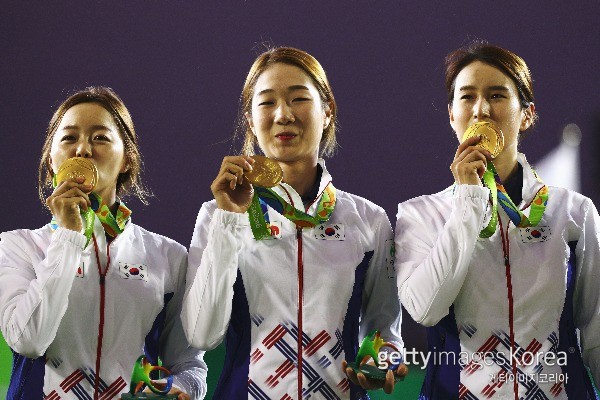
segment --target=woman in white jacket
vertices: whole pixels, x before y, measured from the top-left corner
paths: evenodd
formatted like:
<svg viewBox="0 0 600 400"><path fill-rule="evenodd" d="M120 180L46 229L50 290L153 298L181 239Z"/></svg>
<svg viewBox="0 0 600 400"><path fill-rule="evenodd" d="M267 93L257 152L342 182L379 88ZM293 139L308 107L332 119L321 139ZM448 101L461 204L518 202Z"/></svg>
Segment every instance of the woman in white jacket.
<svg viewBox="0 0 600 400"><path fill-rule="evenodd" d="M69 96L58 108L50 121L40 163L39 174L40 198L44 201L44 189L49 187L60 165L68 158L82 157L92 162L98 170L98 179L92 193L82 178L68 179L58 185L45 201L53 216L52 222L37 230L25 229L2 233L0 245L0 325L4 338L14 352L13 369L8 395L8 399L116 399L129 390L131 370L138 356L145 353L155 366L159 357L174 376L173 392L180 400L204 398L206 371L203 353L188 346L181 325L180 314L187 264L185 248L172 240L145 230L131 222L130 211L118 197L130 193L145 201L147 194L140 181L141 157L131 116L120 98L108 87L92 87ZM86 229L80 211L93 209L93 228Z"/></svg>
<svg viewBox="0 0 600 400"><path fill-rule="evenodd" d="M215 399L299 399L307 397L329 399L367 398L362 387L350 383L342 368L342 360L354 360L360 339L374 329L380 329L383 338L401 348L399 302L392 294L396 291L392 252L393 237L390 223L383 209L360 197L335 189L320 154L330 155L335 147L336 105L325 72L317 60L305 52L292 48L275 48L260 55L251 67L242 92L241 113L245 128L245 155L225 157L218 174L211 187L215 200L205 203L200 210L190 247L188 284L182 317L187 336L193 345L205 350L213 349L226 337L227 355ZM264 154L277 162L283 171L283 182L268 191L253 187L243 175L252 168L256 142ZM255 239L254 228L247 213L255 193L259 208L258 223L268 223L270 235ZM369 389L381 388L384 381L373 381L351 374L351 379ZM389 393L393 388L393 374L390 370L385 388Z"/></svg>
<svg viewBox="0 0 600 400"><path fill-rule="evenodd" d="M468 126L476 122L492 122L503 131L504 149L493 160L490 152L477 146L480 138L472 137L459 145L451 166L455 184L442 192L412 199L399 205L396 233L396 256L399 296L403 305L416 321L428 327L428 340L431 353L422 394L423 399L476 399L480 398L525 399L596 399L585 365L589 367L594 381L600 382L600 271L599 218L595 207L588 198L567 189L545 186L517 148L519 136L531 127L536 118L531 75L523 59L508 50L478 42L450 53L446 60L446 83L450 123L460 141ZM491 193L481 179L491 160L495 166L498 195L497 224L492 217ZM575 328L582 334L579 343Z"/></svg>

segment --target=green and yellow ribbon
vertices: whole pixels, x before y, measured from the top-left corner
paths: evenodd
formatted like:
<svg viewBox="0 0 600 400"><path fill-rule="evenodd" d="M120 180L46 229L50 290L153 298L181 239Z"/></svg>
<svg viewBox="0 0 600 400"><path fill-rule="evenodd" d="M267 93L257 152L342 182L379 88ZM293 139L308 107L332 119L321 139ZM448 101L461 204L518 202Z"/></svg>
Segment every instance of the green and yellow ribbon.
<svg viewBox="0 0 600 400"><path fill-rule="evenodd" d="M542 218L547 205L549 192L548 188L537 174L533 170L535 176L539 182L543 184L542 188L537 192L532 202L529 217L524 214L514 203L506 191L502 183L492 162L488 162L487 168L482 179L484 186L488 187L491 191L492 209L492 214L489 223L478 235L482 238L488 238L493 235L496 230L498 221L498 202L516 227L522 228L536 226Z"/></svg>
<svg viewBox="0 0 600 400"><path fill-rule="evenodd" d="M271 237L268 207L272 208L286 218L295 223L297 227L302 228L313 227L327 221L330 217L335 207L336 201L336 190L331 181L324 189L318 204L317 209L316 216L312 216L296 208L287 202L273 190L268 188L254 187L254 195L250 206L248 212L250 223L254 238L257 240L261 240Z"/></svg>

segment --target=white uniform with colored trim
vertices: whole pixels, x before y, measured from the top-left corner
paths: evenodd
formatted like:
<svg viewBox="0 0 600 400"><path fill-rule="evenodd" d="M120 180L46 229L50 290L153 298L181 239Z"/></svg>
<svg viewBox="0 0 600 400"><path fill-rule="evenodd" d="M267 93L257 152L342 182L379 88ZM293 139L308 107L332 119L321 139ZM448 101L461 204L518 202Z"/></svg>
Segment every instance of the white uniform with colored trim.
<svg viewBox="0 0 600 400"><path fill-rule="evenodd" d="M362 198L337 190L335 208L328 222L313 228L304 228L299 235L295 224L269 207L269 217L274 238L263 240L254 240L247 215L217 209L215 201L205 203L200 210L190 248L188 285L182 316L185 333L193 345L206 350L214 348L226 337L227 357L215 398L297 399L300 382L304 393L312 399L350 398L350 385L341 368L342 359L353 361L361 338L374 329L382 330L382 337L402 348L400 333L400 311L393 265L393 236L391 226L383 209ZM290 185L283 184L273 189L291 204L303 210L302 200ZM331 178L320 159L322 170L318 200ZM298 356L298 329L302 332L301 361ZM315 215L318 201L309 206L308 214ZM304 374L299 374L299 362Z"/></svg>
<svg viewBox="0 0 600 400"><path fill-rule="evenodd" d="M433 326L448 315L452 304L464 360L471 361L475 353L485 354L487 358L478 363L466 362L460 372L460 399L489 398L515 398L515 389L509 373L517 366L522 382L518 384L518 394L524 398L567 398L564 382L559 382L576 366L574 361L563 369L549 354L560 352L565 343L559 325L566 322L566 314L572 314L575 326L580 330L583 362L590 367L596 383L600 381L600 221L597 211L590 199L567 189L550 187L548 204L542 219L536 228L516 228L499 204L499 227L489 239L478 238L479 232L486 226L490 216L489 189L477 186L459 185L436 194L418 197L400 204L396 229L396 266L398 270L399 296L405 308L416 321L426 326ZM528 206L541 186L523 155L519 154L518 160L523 167L523 201L519 207ZM505 266L501 232L508 232L509 266ZM573 356L580 356L576 343L563 349ZM572 253L569 243L573 246L575 262L571 271L569 264ZM566 295L570 282L572 287L572 298ZM503 358L508 359L507 368L500 367ZM512 327L508 316L513 312ZM511 346L511 330L515 338ZM529 206L523 212L529 216ZM577 380L574 375L566 379Z"/></svg>
<svg viewBox="0 0 600 400"><path fill-rule="evenodd" d="M84 250L86 239L83 234L62 228L55 231L48 225L38 230L18 230L1 234L0 251L0 325L4 338L13 350L27 357L34 358L45 355L46 363L43 386L44 394L50 398L81 399L93 397L100 315L100 284L93 239ZM138 356L144 354L144 341L158 315L163 310L165 294L174 293L167 306L159 344L160 355L165 367L175 374L174 385L197 399L203 398L206 390L206 366L203 360L203 353L188 346L179 317L185 284L186 264L186 252L184 247L172 240L146 230L130 222L110 245L110 266L106 275L103 338L100 369L103 390L100 399L112 399L129 390L129 383L132 367ZM107 244L101 223L96 217L94 231L98 245L100 262L105 269L107 258ZM36 384L30 376L26 385Z"/></svg>

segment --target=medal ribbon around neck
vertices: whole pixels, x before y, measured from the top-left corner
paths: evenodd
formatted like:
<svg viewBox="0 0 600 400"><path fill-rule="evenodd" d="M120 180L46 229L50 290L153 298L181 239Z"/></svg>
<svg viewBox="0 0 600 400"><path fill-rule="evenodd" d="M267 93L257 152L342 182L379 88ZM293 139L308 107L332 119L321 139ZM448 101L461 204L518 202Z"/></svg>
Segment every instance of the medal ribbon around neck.
<svg viewBox="0 0 600 400"><path fill-rule="evenodd" d="M88 195L92 206L81 212L85 227L84 234L86 237L86 248L92 238L94 222L95 217L98 217L104 229L105 233L114 238L123 231L130 218L131 210L126 207L124 203L120 202L117 212L116 217L111 213L109 208L96 193L93 192ZM58 226L54 218L52 218L51 225L55 230Z"/></svg>
<svg viewBox="0 0 600 400"><path fill-rule="evenodd" d="M317 208L317 212L315 217L297 209L286 201L274 191L271 189L259 187L254 187L254 195L250 206L248 212L250 223L254 238L257 240L262 240L271 237L268 210L269 206L301 228L312 227L325 222L329 219L335 207L336 201L336 190L331 181L325 188L319 201Z"/></svg>
<svg viewBox="0 0 600 400"><path fill-rule="evenodd" d="M548 200L548 188L537 174L533 171L536 178L543 186L536 194L531 204L530 213L529 218L518 208L510 198L503 185L492 162L488 162L487 168L482 179L485 186L489 188L491 192L492 204L492 214L489 223L478 235L482 238L487 238L493 235L496 230L498 220L498 216L497 212L499 203L515 226L522 228L536 226L540 221L546 208Z"/></svg>

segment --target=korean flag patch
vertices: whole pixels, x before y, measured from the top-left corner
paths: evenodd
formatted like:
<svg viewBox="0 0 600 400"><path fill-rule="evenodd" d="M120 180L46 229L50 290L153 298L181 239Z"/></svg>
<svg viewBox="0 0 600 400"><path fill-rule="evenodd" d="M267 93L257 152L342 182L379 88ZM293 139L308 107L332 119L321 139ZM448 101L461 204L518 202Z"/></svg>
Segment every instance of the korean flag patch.
<svg viewBox="0 0 600 400"><path fill-rule="evenodd" d="M314 231L315 238L321 240L332 240L343 241L345 238L344 228L343 224L337 223L323 223L315 226Z"/></svg>
<svg viewBox="0 0 600 400"><path fill-rule="evenodd" d="M544 242L550 239L551 235L550 226L538 226L535 227L520 228L520 233L523 244L524 243Z"/></svg>
<svg viewBox="0 0 600 400"><path fill-rule="evenodd" d="M148 275L147 266L140 264L134 264L122 262L119 262L119 272L120 276L124 279L141 280L148 282Z"/></svg>

